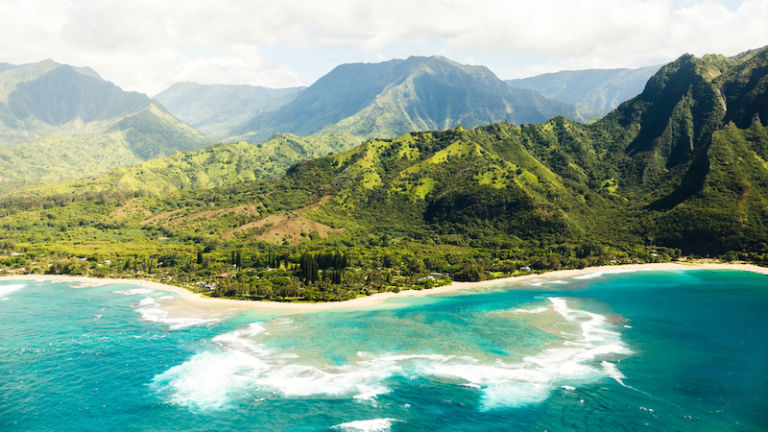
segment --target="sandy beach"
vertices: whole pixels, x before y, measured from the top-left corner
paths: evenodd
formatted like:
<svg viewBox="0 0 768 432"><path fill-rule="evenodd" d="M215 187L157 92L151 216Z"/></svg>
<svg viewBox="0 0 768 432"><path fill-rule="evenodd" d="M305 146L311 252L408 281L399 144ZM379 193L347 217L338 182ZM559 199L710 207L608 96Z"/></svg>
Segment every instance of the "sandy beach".
<svg viewBox="0 0 768 432"><path fill-rule="evenodd" d="M61 275L19 275L1 276L0 280L22 280L39 279L74 282L97 285L112 284L134 284L154 290L173 292L178 298L164 303L163 307L173 316L177 313L190 314L227 314L250 310L270 310L290 312L356 309L374 306L389 299L439 295L508 285L513 286L538 281L595 277L605 274L644 271L707 269L713 270L724 269L747 271L768 275L768 268L747 264L705 263L697 262L675 262L671 263L637 264L602 266L581 269L563 270L476 282L453 282L449 285L428 289L380 293L341 302L293 303L212 298L195 293L183 288L152 281L136 279L109 279Z"/></svg>

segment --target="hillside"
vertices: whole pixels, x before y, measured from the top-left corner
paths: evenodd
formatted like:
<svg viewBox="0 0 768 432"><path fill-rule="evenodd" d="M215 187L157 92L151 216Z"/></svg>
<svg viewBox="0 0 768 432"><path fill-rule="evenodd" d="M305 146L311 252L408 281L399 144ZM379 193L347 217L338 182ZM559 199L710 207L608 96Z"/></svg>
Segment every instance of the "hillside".
<svg viewBox="0 0 768 432"><path fill-rule="evenodd" d="M173 154L177 151L199 148L208 144L209 139L172 116L162 107L141 93L125 92L113 84L104 80L89 68L77 68L47 60L39 63L9 68L0 73L0 158L1 186L9 187L13 184L80 177L104 171L116 166L134 164L154 157Z"/></svg>
<svg viewBox="0 0 768 432"><path fill-rule="evenodd" d="M86 193L118 192L125 194L142 194L157 195L182 190L212 188L218 186L251 182L284 175L287 169L296 162L333 154L360 143L358 138L342 135L320 135L301 137L289 134L278 134L261 143L248 143L244 142L217 144L196 150L182 151L168 157L159 157L132 166L116 168L96 176L66 182L50 183L30 188L13 196L80 195Z"/></svg>
<svg viewBox="0 0 768 432"><path fill-rule="evenodd" d="M7 250L22 251L6 266L51 266L52 272L83 272L168 277L181 284L204 280L218 283L213 295L286 300L342 299L377 292L444 283L448 279L475 280L536 270L580 267L600 263L668 260L682 254L768 262L768 129L765 123L768 76L768 48L731 57L686 55L661 68L648 82L642 93L599 120L586 125L558 116L542 124L516 125L502 122L469 130L459 127L439 132L412 132L393 139L373 139L343 152L297 163L282 177L195 190L172 188L162 196L117 187L32 195L12 195L0 199L0 228ZM188 172L201 171L208 162L192 161ZM165 164L163 178L170 178L175 167ZM214 276L242 269L233 276ZM229 171L248 174L248 168Z"/></svg>
<svg viewBox="0 0 768 432"><path fill-rule="evenodd" d="M485 67L462 65L441 57L411 57L405 60L395 60L371 64L366 63L346 64L337 67L301 93L293 100L275 111L257 115L230 133L250 141L264 139L278 132L287 132L303 136L318 133L336 132L365 137L394 137L413 130L441 130L459 125L470 127L496 122L528 123L545 121L559 114L578 120L589 119L592 114L568 104L545 98L533 91L510 88Z"/></svg>
<svg viewBox="0 0 768 432"><path fill-rule="evenodd" d="M556 72L543 74L521 79L514 79L505 81L510 87L534 90L546 97L568 103L573 104L599 112L606 112L617 107L621 103L641 93L648 79L658 70L660 66L650 66L634 69L594 69Z"/></svg>
<svg viewBox="0 0 768 432"><path fill-rule="evenodd" d="M249 120L257 114L276 110L296 97L303 87L283 88L273 88L245 85L208 85L186 82L174 84L153 98L158 101L175 117L189 124L198 130L215 139L221 139L228 138L231 129Z"/></svg>

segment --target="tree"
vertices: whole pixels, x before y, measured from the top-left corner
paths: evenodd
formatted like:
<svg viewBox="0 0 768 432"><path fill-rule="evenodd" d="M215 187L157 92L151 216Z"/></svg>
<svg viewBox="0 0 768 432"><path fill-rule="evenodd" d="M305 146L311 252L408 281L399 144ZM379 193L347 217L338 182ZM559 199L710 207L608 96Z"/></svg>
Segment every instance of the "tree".
<svg viewBox="0 0 768 432"><path fill-rule="evenodd" d="M314 255L310 253L305 253L301 255L300 268L300 272L301 276L305 283L316 283L319 279L319 265Z"/></svg>

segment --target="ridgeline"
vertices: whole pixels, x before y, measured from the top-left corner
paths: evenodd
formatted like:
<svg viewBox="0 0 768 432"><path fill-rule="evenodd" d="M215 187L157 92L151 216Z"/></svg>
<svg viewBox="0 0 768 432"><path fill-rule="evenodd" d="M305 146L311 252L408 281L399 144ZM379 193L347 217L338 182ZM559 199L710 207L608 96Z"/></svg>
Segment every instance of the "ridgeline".
<svg viewBox="0 0 768 432"><path fill-rule="evenodd" d="M684 255L768 262L768 96L768 48L731 57L686 55L663 67L648 81L642 93L593 123L583 124L558 116L544 123L523 125L498 123L467 130L461 127L438 132L410 132L393 139L373 139L348 150L291 165L283 177L239 176L261 161L246 158L215 181L192 181L212 174L205 160L192 157L208 150L211 162L218 153L207 149L181 156L198 162L184 165L186 181L163 188L120 187L117 178L129 174L136 184L172 178L180 163L163 162L149 176L144 165L112 172L102 177L3 197L0 201L0 266L34 272L143 277L195 287L216 296L293 301L340 300L377 292L438 285L453 280L478 280L546 269L575 268L608 263L665 261ZM345 147L329 146L329 153Z"/></svg>

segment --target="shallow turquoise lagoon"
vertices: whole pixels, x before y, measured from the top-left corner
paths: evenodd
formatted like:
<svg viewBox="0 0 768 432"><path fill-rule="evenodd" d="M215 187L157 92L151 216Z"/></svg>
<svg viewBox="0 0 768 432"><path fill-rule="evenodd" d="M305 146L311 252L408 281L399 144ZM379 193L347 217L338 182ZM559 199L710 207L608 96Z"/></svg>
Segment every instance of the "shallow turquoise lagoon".
<svg viewBox="0 0 768 432"><path fill-rule="evenodd" d="M169 294L128 285L87 286L46 281L0 281L0 431L224 431L228 430L281 431L382 431L415 430L478 431L525 430L560 431L677 430L681 431L768 430L768 276L736 271L693 270L654 272L649 271L541 281L513 289L493 289L467 294L392 300L374 309L296 314L256 313L224 317L168 317L162 307Z"/></svg>

